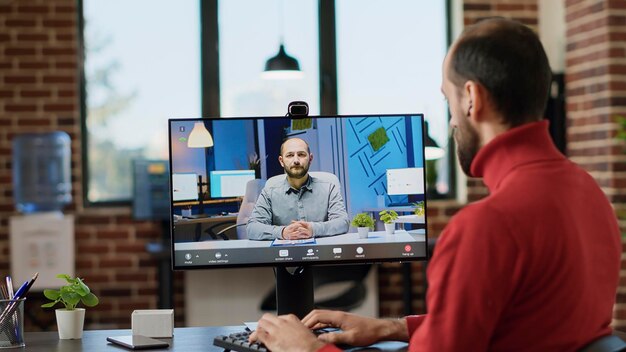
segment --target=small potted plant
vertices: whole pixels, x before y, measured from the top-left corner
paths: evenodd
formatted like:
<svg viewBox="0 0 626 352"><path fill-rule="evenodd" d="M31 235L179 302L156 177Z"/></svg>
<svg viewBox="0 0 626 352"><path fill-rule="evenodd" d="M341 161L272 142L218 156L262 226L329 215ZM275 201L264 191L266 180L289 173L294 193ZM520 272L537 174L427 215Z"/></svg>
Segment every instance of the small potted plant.
<svg viewBox="0 0 626 352"><path fill-rule="evenodd" d="M44 289L44 296L52 301L41 306L45 308L53 307L56 303L62 303L66 308L60 308L55 310L59 335L59 339L81 339L83 330L85 312L85 308L77 308L77 304L81 303L88 307L96 306L99 302L97 296L92 293L87 285L78 277L74 278L66 274L60 274L55 277L66 280L67 285L61 286L59 290L49 289Z"/></svg>
<svg viewBox="0 0 626 352"><path fill-rule="evenodd" d="M420 201L412 204L415 206L414 213L415 215L420 216L420 217L425 215L425 210L424 201Z"/></svg>
<svg viewBox="0 0 626 352"><path fill-rule="evenodd" d="M395 229L395 225L394 220L398 219L398 215L396 211L392 210L384 210L380 212L379 211L380 219L384 224L385 230L388 235L394 234Z"/></svg>
<svg viewBox="0 0 626 352"><path fill-rule="evenodd" d="M356 227L360 238L367 238L368 236L369 230L374 228L374 221L370 214L366 213L360 213L355 215L351 222L352 226Z"/></svg>

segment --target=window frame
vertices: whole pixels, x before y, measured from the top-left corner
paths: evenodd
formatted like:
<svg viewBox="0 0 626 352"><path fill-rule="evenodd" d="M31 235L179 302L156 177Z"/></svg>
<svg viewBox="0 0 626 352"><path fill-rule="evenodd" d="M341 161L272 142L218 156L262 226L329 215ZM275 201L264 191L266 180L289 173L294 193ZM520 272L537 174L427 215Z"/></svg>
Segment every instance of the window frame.
<svg viewBox="0 0 626 352"><path fill-rule="evenodd" d="M218 0L200 0L200 36L201 107L202 116L220 116L219 46ZM335 0L318 0L319 62L319 75L320 115L334 115L338 114L337 64ZM83 150L81 154L82 176L82 198L84 207L107 207L128 206L132 205L132 195L126 200L104 201L90 201L88 197L90 175L88 155L87 110L87 98L85 68L84 15L83 0L77 0L78 46L78 56L81 127L81 142ZM449 138L449 152L447 156L447 162L449 166L449 192L443 195L441 199L454 199L457 193L456 186L456 164L453 151L454 147L453 138ZM443 0L445 4L447 46L451 44L451 0Z"/></svg>

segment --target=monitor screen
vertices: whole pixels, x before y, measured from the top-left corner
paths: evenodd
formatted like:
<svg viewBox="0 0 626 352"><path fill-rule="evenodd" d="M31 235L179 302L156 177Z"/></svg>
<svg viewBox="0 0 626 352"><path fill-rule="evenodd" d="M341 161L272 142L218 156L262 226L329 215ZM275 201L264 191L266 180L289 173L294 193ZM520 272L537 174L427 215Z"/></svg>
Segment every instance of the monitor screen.
<svg viewBox="0 0 626 352"><path fill-rule="evenodd" d="M308 173L322 172L335 175L348 220L362 212L378 219L378 211L389 208L397 194L412 194L412 202L424 201L424 156L423 115L419 114L399 115L313 116L296 121L285 116L206 119L169 119L170 166L173 187L171 209L173 269L196 269L257 266L295 266L307 264L368 263L396 261L422 260L428 257L426 242L426 220L424 215L416 215L414 207L396 208L401 215L394 234L386 234L379 220L366 238L361 238L355 227L351 226L343 233L324 234L300 241L282 241L277 238L250 239L247 234L245 221L229 236L206 236L206 229L225 218L235 223L235 216L205 214L204 218L189 218L181 215L188 205L178 205L176 201L197 197L196 177L205 181L209 175L207 195L200 203L207 203L213 198L238 196L233 200L242 213L254 210L255 199L247 203L248 196L256 191L256 195L278 175L284 179L285 171L279 160L281 144L287 139L297 137L307 142L312 159ZM213 145L205 148L194 148L187 145L188 137L196 122L203 122L213 139ZM326 208L318 210L325 214Z"/></svg>
<svg viewBox="0 0 626 352"><path fill-rule="evenodd" d="M244 197L247 182L255 179L255 170L221 170L219 171L210 171L210 178L209 182L210 186L210 192L211 198Z"/></svg>
<svg viewBox="0 0 626 352"><path fill-rule="evenodd" d="M198 200L198 175L195 173L172 173L172 202L189 201Z"/></svg>

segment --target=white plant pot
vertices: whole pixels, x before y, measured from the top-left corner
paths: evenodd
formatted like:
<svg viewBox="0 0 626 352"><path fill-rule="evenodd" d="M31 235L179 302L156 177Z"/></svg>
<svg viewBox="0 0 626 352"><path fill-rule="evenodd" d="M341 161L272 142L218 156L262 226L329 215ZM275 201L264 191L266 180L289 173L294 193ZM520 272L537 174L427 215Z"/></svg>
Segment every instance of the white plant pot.
<svg viewBox="0 0 626 352"><path fill-rule="evenodd" d="M359 238L364 239L365 239L368 237L369 231L370 230L369 227L358 227L357 229L359 237Z"/></svg>
<svg viewBox="0 0 626 352"><path fill-rule="evenodd" d="M85 308L77 308L73 310L61 309L55 309L58 328L59 338L62 339L81 339L82 337L85 313Z"/></svg>
<svg viewBox="0 0 626 352"><path fill-rule="evenodd" d="M389 224L385 223L384 226L386 233L386 234L390 235L394 234L395 230L395 223L391 223Z"/></svg>

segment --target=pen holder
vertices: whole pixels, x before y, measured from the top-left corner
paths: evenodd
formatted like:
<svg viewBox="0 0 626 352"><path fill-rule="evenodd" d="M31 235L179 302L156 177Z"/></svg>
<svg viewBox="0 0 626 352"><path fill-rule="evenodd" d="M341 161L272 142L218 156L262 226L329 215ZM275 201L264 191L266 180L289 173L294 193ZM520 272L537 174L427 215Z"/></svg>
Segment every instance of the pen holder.
<svg viewBox="0 0 626 352"><path fill-rule="evenodd" d="M17 348L25 346L23 335L23 327L24 307L25 297L17 300L0 300L0 348Z"/></svg>

